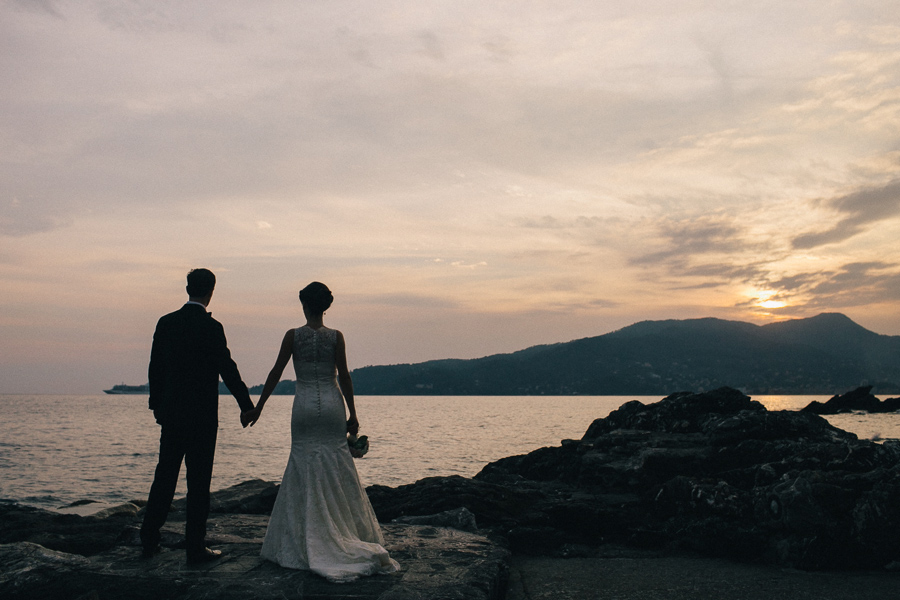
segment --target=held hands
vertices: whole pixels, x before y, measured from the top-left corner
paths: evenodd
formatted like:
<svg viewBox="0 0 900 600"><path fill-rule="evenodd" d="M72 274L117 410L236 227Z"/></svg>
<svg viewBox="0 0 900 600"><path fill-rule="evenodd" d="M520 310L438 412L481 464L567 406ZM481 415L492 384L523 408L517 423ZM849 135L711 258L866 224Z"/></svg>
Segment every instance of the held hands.
<svg viewBox="0 0 900 600"><path fill-rule="evenodd" d="M256 423L260 416L261 412L261 407L256 407L256 408L241 413L240 418L242 426L245 428L248 426L252 426Z"/></svg>

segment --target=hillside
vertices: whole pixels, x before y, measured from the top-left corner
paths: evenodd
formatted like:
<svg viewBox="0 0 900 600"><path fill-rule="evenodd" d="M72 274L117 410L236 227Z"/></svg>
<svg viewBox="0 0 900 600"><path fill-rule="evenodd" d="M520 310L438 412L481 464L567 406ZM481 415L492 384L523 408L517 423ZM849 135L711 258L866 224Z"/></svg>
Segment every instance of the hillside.
<svg viewBox="0 0 900 600"><path fill-rule="evenodd" d="M661 395L679 391L701 391L727 386L758 394L834 394L864 384L874 385L873 393L897 393L900 389L900 336L880 335L865 329L842 314L822 314L815 317L758 326L754 324L710 318L686 320L644 321L605 335L476 359L427 361L423 363L364 367L352 372L357 394L386 395Z"/></svg>

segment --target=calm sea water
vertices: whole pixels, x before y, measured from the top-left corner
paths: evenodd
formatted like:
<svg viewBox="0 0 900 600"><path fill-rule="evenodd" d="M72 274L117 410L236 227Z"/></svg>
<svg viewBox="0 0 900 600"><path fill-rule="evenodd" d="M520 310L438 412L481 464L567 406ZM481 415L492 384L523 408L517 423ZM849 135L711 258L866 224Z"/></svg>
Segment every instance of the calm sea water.
<svg viewBox="0 0 900 600"><path fill-rule="evenodd" d="M5 425L0 437L0 499L55 509L83 498L111 504L147 497L157 457L159 429L147 407L147 396L0 395L0 421ZM356 462L363 483L396 486L434 475L475 475L487 462L557 444L564 438L579 439L594 419L604 417L628 400L658 401L660 397L617 396L509 397L360 396L356 399L362 432L371 438L370 453ZM292 399L289 395L272 397L259 423L252 428L240 428L237 403L230 397L220 397L220 427L212 487L217 490L253 478L280 481L288 456L290 441L289 423ZM878 415L854 414L828 417L833 424L863 437L900 438L900 414ZM827 400L826 396L756 396L769 410L797 410L812 400ZM176 495L186 491L183 476Z"/></svg>

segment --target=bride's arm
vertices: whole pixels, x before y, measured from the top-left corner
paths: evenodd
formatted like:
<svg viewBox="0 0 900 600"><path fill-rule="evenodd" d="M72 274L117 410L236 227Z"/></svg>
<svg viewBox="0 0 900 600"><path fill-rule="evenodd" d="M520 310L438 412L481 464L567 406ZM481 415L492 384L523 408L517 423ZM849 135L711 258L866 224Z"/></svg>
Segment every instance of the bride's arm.
<svg viewBox="0 0 900 600"><path fill-rule="evenodd" d="M349 433L355 435L358 433L359 425L356 413L352 380L349 371L347 362L345 341L341 332L337 330L336 343L336 365L338 372L338 381L339 387L347 405L349 416L347 425Z"/></svg>
<svg viewBox="0 0 900 600"><path fill-rule="evenodd" d="M251 426L257 421L265 404L279 382L285 367L292 354L294 330L288 330L283 339L274 365L270 371L255 409L242 414L242 419L247 415L247 420Z"/></svg>

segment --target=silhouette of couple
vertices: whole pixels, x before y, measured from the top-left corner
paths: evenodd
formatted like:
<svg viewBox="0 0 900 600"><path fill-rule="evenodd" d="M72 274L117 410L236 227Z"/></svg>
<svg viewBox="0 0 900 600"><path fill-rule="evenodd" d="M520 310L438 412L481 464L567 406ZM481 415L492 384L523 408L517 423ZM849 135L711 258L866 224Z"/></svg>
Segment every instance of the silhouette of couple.
<svg viewBox="0 0 900 600"><path fill-rule="evenodd" d="M224 328L206 310L215 289L215 275L207 269L194 269L187 275L188 302L180 309L159 319L154 335L149 368L149 406L161 428L159 458L141 530L143 557L149 558L160 552L160 530L167 518L182 462L186 465L188 486L185 530L186 560L190 565L220 559L222 552L207 547L205 537L210 498L210 485L218 425L219 376L240 405L242 426L256 424L289 359L293 359L297 379L291 421L291 447L288 462L271 517L260 555L287 568L309 570L339 583L367 575L398 570L400 566L388 556L375 514L359 480L347 443L347 433L356 434L359 428L342 332L324 327L323 315L334 299L326 285L314 281L299 293L307 325L287 331L256 407L227 346Z"/></svg>

